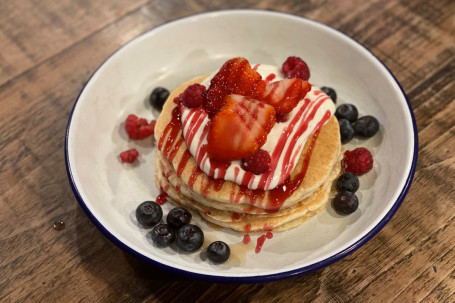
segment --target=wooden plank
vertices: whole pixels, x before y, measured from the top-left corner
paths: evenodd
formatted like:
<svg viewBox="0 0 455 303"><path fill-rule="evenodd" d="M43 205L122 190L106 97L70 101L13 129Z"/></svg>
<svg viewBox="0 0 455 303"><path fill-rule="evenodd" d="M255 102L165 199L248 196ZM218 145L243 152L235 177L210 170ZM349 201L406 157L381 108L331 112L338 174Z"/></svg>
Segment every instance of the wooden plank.
<svg viewBox="0 0 455 303"><path fill-rule="evenodd" d="M48 59L74 44L108 25L118 18L136 10L146 3L146 0L137 0L124 2L120 1L73 1L69 0L55 1L47 0L41 1L19 0L17 1L1 1L0 8L0 85L16 77L36 65Z"/></svg>

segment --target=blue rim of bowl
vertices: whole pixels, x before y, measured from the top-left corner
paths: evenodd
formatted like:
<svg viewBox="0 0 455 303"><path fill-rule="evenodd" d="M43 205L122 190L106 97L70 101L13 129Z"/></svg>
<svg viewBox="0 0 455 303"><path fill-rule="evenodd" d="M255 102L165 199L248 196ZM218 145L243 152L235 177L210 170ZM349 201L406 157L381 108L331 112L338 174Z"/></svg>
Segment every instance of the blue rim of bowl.
<svg viewBox="0 0 455 303"><path fill-rule="evenodd" d="M233 9L231 10L225 10L206 12L188 16L162 24L138 36L124 45L104 60L104 61L90 77L79 94L72 109L66 129L65 142L65 160L67 173L70 185L77 200L84 211L94 224L109 240L122 249L138 258L165 270L193 278L215 282L230 283L259 283L275 281L303 275L323 268L345 257L361 247L376 235L388 222L396 212L405 198L410 188L415 173L418 155L418 135L415 117L409 100L402 87L389 68L366 47L361 43L341 32L325 24L303 17L286 13L266 10L248 9ZM175 22L180 22L190 18L222 14L234 14L236 13L248 13L267 14L289 18L303 19L309 22L317 24L346 37L363 48L380 63L384 66L400 89L406 101L413 126L414 142L413 158L410 170L404 186L396 201L391 208L378 224L359 240L343 250L323 260L304 267L292 270L268 275L248 276L219 276L197 273L181 269L163 264L140 253L125 244L117 238L108 230L99 221L90 211L78 190L74 180L69 161L69 153L68 148L69 132L74 111L81 95L92 78L105 63L113 56L129 44L152 31Z"/></svg>

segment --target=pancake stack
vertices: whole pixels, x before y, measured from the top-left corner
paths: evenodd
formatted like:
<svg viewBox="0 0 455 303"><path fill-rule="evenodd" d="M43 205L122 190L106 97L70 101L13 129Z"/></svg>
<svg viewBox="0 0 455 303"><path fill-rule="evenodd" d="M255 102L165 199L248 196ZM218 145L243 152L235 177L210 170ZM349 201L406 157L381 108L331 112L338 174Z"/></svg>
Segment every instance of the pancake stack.
<svg viewBox="0 0 455 303"><path fill-rule="evenodd" d="M284 183L277 187L269 190L251 189L228 180L212 178L200 169L196 160L187 147L178 115L179 111L178 106L174 99L180 95L189 85L202 82L208 76L201 76L181 85L172 92L165 104L155 126L155 137L158 147L155 159L155 180L160 189L170 202L196 212L204 219L219 226L229 228L242 233L252 233L272 230L276 231L289 229L299 225L309 218L325 208L334 191L332 183L340 173L341 147L338 123L334 115L316 132L309 137L301 151L299 159L290 176ZM317 87L313 88L322 94Z"/></svg>

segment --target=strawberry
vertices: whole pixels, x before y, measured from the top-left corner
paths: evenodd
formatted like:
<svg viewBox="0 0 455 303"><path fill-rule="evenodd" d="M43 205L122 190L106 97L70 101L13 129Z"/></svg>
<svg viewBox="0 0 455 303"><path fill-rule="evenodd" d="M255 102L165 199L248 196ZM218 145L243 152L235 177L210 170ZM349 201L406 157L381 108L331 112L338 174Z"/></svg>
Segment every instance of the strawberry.
<svg viewBox="0 0 455 303"><path fill-rule="evenodd" d="M236 94L256 99L260 97L265 89L266 83L262 80L262 76L256 71L252 69L249 63L245 58L238 57L226 61L211 81L208 89L205 94L205 98L203 106L211 118L222 108L224 99L227 95Z"/></svg>
<svg viewBox="0 0 455 303"><path fill-rule="evenodd" d="M268 134L275 123L275 111L272 106L256 100L239 95L228 95L223 100L224 105L211 120L207 138L208 142L207 147L207 151L210 158L215 160L226 161L248 157L252 155L266 142Z"/></svg>
<svg viewBox="0 0 455 303"><path fill-rule="evenodd" d="M311 90L311 85L310 83L299 78L295 78L291 79L287 79L274 82L267 85L265 90L261 98L261 100L271 105L275 108L277 115L284 115L292 111L293 108L297 105L299 101L303 99L307 93Z"/></svg>

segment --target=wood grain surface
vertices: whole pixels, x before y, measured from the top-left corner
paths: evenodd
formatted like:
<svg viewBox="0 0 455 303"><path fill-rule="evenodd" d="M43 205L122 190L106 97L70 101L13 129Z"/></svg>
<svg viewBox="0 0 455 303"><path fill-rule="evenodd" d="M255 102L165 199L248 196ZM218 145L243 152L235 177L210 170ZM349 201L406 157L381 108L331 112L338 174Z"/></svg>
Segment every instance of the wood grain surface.
<svg viewBox="0 0 455 303"><path fill-rule="evenodd" d="M390 1L334 0L287 1L155 0L106 0L14 1L0 0L0 302L320 302L455 302L455 0L394 0ZM367 244L344 259L313 273L277 282L254 284L220 284L194 280L168 273L132 257L113 244L92 224L75 199L66 176L64 153L64 141L66 125L74 102L89 77L110 54L135 37L165 22L196 13L231 8L255 8L286 12L316 20L333 27L362 43L387 65L402 85L410 100L416 117L419 134L419 159L412 187L399 210L389 223ZM64 220L65 228L59 232L53 229L55 220Z"/></svg>

